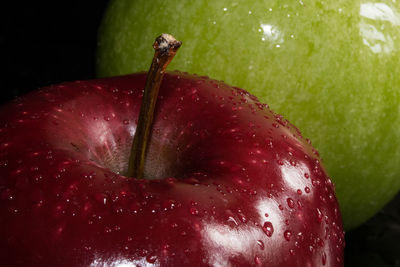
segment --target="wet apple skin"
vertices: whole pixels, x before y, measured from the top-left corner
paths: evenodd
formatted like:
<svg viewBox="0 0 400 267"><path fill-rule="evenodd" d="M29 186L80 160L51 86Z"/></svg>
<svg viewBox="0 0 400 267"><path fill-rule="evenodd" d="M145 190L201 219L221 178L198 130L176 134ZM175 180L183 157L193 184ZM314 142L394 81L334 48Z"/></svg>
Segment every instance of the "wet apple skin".
<svg viewBox="0 0 400 267"><path fill-rule="evenodd" d="M108 264L154 264L164 266L181 266L189 263L204 266L213 266L220 264L235 266L254 265L277 266L343 266L344 235L339 208L332 183L325 171L315 150L289 122L245 91L208 78L188 75L184 73L167 73L161 87L145 172L146 180L124 177L131 143L134 135L146 74L67 83L47 87L20 98L1 108L0 198L0 261L9 266L81 266Z"/></svg>
<svg viewBox="0 0 400 267"><path fill-rule="evenodd" d="M152 52L147 46L154 36L162 32L172 33L183 42L185 48L171 65L171 69L177 69L211 77L248 90L300 128L318 150L329 174L335 183L346 229L353 229L369 218L394 196L400 188L400 167L396 160L400 157L399 124L400 82L398 58L400 58L400 8L398 3L391 1L331 1L287 1L269 0L247 1L168 1L111 1L100 29L98 55L98 69L100 77L148 70L146 63L151 60Z"/></svg>

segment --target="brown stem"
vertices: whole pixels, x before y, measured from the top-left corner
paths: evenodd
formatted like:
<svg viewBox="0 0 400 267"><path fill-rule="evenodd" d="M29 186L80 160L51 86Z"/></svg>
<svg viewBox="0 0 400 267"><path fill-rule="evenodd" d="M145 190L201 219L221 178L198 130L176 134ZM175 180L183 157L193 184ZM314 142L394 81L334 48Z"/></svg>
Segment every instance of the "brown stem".
<svg viewBox="0 0 400 267"><path fill-rule="evenodd" d="M149 72L148 71L138 122L131 150L127 175L128 177L143 178L144 176L144 168L147 149L151 133L155 107L161 82L167 66L173 58L181 45L181 42L177 41L173 36L166 34L162 34L161 36L157 37L153 45L155 52Z"/></svg>

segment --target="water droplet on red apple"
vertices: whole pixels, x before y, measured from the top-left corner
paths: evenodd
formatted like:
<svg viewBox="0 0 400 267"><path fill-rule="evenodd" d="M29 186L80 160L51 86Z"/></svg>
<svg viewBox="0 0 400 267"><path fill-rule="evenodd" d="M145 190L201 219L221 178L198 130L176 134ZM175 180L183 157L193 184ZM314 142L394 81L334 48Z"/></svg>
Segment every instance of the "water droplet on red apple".
<svg viewBox="0 0 400 267"><path fill-rule="evenodd" d="M326 263L327 257L325 252L323 252L322 255L322 265L326 265Z"/></svg>
<svg viewBox="0 0 400 267"><path fill-rule="evenodd" d="M0 148L4 148L3 149L10 147L11 143L9 142L3 142L2 144L1 142Z"/></svg>
<svg viewBox="0 0 400 267"><path fill-rule="evenodd" d="M0 163L0 167L6 167L8 164L8 160L1 160Z"/></svg>
<svg viewBox="0 0 400 267"><path fill-rule="evenodd" d="M199 213L198 209L197 209L193 207L192 206L189 210L190 214L193 215L198 215Z"/></svg>
<svg viewBox="0 0 400 267"><path fill-rule="evenodd" d="M147 250L143 249L140 249L138 252L139 255L143 257L145 257L147 254L148 253Z"/></svg>
<svg viewBox="0 0 400 267"><path fill-rule="evenodd" d="M284 233L284 238L288 241L290 241L292 234L290 230L286 230Z"/></svg>
<svg viewBox="0 0 400 267"><path fill-rule="evenodd" d="M4 189L1 194L2 201L3 200L13 200L14 198L14 194L13 190L9 189Z"/></svg>
<svg viewBox="0 0 400 267"><path fill-rule="evenodd" d="M33 180L36 182L40 182L42 180L43 176L40 174L36 174L33 176Z"/></svg>
<svg viewBox="0 0 400 267"><path fill-rule="evenodd" d="M156 262L157 258L155 255L147 255L146 257L146 261L149 263L154 264Z"/></svg>
<svg viewBox="0 0 400 267"><path fill-rule="evenodd" d="M322 239L318 238L317 239L317 243L320 247L324 247L324 241Z"/></svg>
<svg viewBox="0 0 400 267"><path fill-rule="evenodd" d="M18 175L22 173L23 171L24 170L20 168L18 169L17 169L12 172L14 175Z"/></svg>
<svg viewBox="0 0 400 267"><path fill-rule="evenodd" d="M317 219L320 224L323 220L323 215L319 208L316 209Z"/></svg>
<svg viewBox="0 0 400 267"><path fill-rule="evenodd" d="M227 220L228 222L232 222L234 226L235 224L235 226L239 225L237 221L234 217L230 216L229 216Z"/></svg>
<svg viewBox="0 0 400 267"><path fill-rule="evenodd" d="M304 191L307 193L310 193L310 188L309 187L305 187Z"/></svg>
<svg viewBox="0 0 400 267"><path fill-rule="evenodd" d="M262 265L262 262L259 256L256 255L254 258L254 261L255 265L259 266Z"/></svg>
<svg viewBox="0 0 400 267"><path fill-rule="evenodd" d="M297 240L301 242L304 241L304 236L302 232L299 232L296 237Z"/></svg>
<svg viewBox="0 0 400 267"><path fill-rule="evenodd" d="M90 246L84 246L84 249L87 251L89 251L93 248Z"/></svg>
<svg viewBox="0 0 400 267"><path fill-rule="evenodd" d="M300 211L303 207L302 202L301 204L300 200L297 201L297 206Z"/></svg>
<svg viewBox="0 0 400 267"><path fill-rule="evenodd" d="M107 197L106 195L102 193L99 193L95 195L95 197L96 201L102 204L106 205L107 203Z"/></svg>
<svg viewBox="0 0 400 267"><path fill-rule="evenodd" d="M257 239L257 243L261 250L264 250L265 246L263 242L264 241L258 240Z"/></svg>
<svg viewBox="0 0 400 267"><path fill-rule="evenodd" d="M312 185L315 186L319 186L320 185L320 181L316 179L312 179Z"/></svg>
<svg viewBox="0 0 400 267"><path fill-rule="evenodd" d="M293 209L295 207L295 203L293 199L291 198L287 198L287 203L289 208Z"/></svg>
<svg viewBox="0 0 400 267"><path fill-rule="evenodd" d="M276 123L272 123L272 126L275 128L279 128L279 125Z"/></svg>
<svg viewBox="0 0 400 267"><path fill-rule="evenodd" d="M273 235L274 229L272 223L268 221L266 221L263 226L262 228L265 234L269 237L271 237Z"/></svg>
<svg viewBox="0 0 400 267"><path fill-rule="evenodd" d="M198 94L197 93L193 93L195 94L192 94L191 99L195 102L199 102L200 100L200 98Z"/></svg>
<svg viewBox="0 0 400 267"><path fill-rule="evenodd" d="M294 257L295 253L294 249L289 249L289 253L292 257L293 255Z"/></svg>
<svg viewBox="0 0 400 267"><path fill-rule="evenodd" d="M238 216L241 222L243 223L247 223L247 219L242 213L238 213Z"/></svg>
<svg viewBox="0 0 400 267"><path fill-rule="evenodd" d="M91 202L89 201L88 201L84 204L83 208L83 212L89 212L91 210L92 206Z"/></svg>

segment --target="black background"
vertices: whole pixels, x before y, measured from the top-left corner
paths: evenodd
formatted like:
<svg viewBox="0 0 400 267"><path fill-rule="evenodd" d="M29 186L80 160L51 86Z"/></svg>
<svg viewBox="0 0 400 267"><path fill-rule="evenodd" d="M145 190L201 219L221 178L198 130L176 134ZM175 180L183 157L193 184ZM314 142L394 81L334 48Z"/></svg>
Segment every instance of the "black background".
<svg viewBox="0 0 400 267"><path fill-rule="evenodd" d="M1 101L3 103L19 95L39 87L63 81L92 78L95 74L95 58L97 29L108 0L96 0L66 1L62 0L44 1L24 0L26 1L3 1L0 8L0 51L1 73L0 79Z"/></svg>
<svg viewBox="0 0 400 267"><path fill-rule="evenodd" d="M95 77L95 60L97 31L103 13L107 5L108 0L54 1L34 1L8 1L8 6L1 5L0 13L0 67L0 89L1 99L0 104L40 87L65 81L88 79ZM400 266L400 194L397 198L376 216L359 228L346 234L346 266Z"/></svg>

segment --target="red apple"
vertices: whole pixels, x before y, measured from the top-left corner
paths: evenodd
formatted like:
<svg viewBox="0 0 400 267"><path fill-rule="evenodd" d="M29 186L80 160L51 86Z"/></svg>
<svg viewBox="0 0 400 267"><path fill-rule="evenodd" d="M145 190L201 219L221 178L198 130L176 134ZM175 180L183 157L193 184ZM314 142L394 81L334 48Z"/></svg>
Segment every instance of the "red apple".
<svg viewBox="0 0 400 267"><path fill-rule="evenodd" d="M317 153L294 126L245 91L208 78L176 72L166 74L162 83L155 112L154 123L144 170L144 179L126 177L130 150L137 123L146 74L140 74L61 84L43 88L0 108L0 262L5 266L145 266L153 264L159 266L248 266L252 265L275 266L343 266L344 236L339 208L332 183L321 164Z"/></svg>

